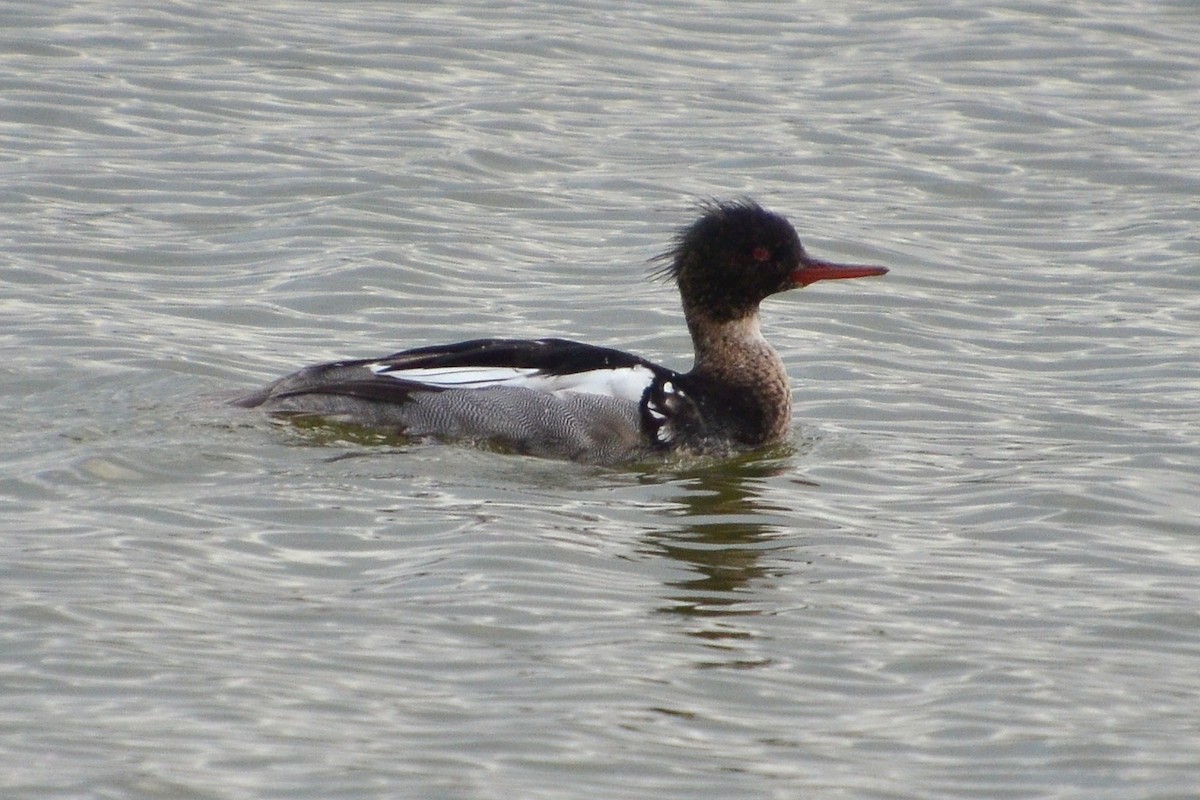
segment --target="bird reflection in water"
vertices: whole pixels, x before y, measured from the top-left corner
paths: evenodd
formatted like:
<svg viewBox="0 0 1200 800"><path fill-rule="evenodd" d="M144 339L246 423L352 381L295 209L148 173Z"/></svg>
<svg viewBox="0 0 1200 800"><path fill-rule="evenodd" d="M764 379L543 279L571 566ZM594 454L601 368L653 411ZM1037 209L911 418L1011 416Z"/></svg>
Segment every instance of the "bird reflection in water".
<svg viewBox="0 0 1200 800"><path fill-rule="evenodd" d="M782 567L763 565L764 557L783 546L781 539L795 531L790 509L763 498L766 480L795 470L795 447L783 447L770 454L761 453L676 474L674 482L688 490L676 500L680 506L668 513L679 515L678 526L651 534L646 548L655 555L664 556L681 565L689 575L666 583L665 604L658 609L662 613L680 615L692 623L686 632L714 648L734 651L730 655L747 655L738 642L759 637L749 619L739 623L739 618L755 617L763 612L757 599L782 573ZM721 660L703 666L754 668L770 662L760 658Z"/></svg>

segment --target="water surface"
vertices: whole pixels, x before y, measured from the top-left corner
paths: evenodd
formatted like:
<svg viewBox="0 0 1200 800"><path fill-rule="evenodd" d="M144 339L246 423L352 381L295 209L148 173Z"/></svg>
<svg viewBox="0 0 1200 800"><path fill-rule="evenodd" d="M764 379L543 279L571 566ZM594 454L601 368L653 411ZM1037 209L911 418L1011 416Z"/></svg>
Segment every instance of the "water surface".
<svg viewBox="0 0 1200 800"><path fill-rule="evenodd" d="M1190 3L1009 3L625 4L303 4L10 3L0 11L0 167L2 480L0 785L6 798L451 798L1159 798L1195 796L1200 624L1199 205L1200 18ZM795 381L797 433L787 446L729 461L609 470L448 447L372 444L275 425L219 401L306 363L485 335L561 335L626 348L686 369L690 347L671 287L646 280L647 263L703 198L749 195L790 216L813 254L892 266L886 279L823 285L768 301L764 325Z"/></svg>

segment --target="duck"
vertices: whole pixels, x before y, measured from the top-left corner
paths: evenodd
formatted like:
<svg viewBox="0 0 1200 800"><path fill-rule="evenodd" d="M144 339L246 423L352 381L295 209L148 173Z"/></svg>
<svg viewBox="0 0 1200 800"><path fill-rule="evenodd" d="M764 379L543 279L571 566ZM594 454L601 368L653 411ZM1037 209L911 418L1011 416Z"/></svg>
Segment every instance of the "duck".
<svg viewBox="0 0 1200 800"><path fill-rule="evenodd" d="M705 202L697 219L677 232L668 250L656 258L656 276L676 284L695 353L691 370L679 372L618 349L559 338L482 338L450 344L416 347L379 358L345 360L305 367L234 401L234 405L263 411L275 417L313 419L391 434L413 441L466 442L526 455L608 465L679 455L724 457L784 442L792 428L791 388L784 362L761 332L760 303L771 296L820 281L885 275L887 267L836 263L809 257L790 221L750 199Z"/></svg>

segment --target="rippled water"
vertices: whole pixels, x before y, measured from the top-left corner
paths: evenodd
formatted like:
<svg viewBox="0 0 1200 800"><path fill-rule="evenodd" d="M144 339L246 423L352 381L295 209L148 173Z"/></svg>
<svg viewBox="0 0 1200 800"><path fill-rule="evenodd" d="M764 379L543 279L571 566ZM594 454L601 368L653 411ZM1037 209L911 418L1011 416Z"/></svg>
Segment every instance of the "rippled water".
<svg viewBox="0 0 1200 800"><path fill-rule="evenodd" d="M0 539L0 792L6 798L377 798L817 797L828 798L1193 798L1199 784L1200 534L1200 160L1200 18L1191 2L453 4L135 3L6 3L0 10L0 199L4 535ZM627 348L685 369L689 344L671 288L646 281L647 263L701 198L750 195L793 218L814 254L891 265L887 279L820 286L768 302L765 325L795 379L798 431L792 445L728 462L613 471L446 447L393 448L276 426L219 401L302 364L478 335L563 335Z"/></svg>

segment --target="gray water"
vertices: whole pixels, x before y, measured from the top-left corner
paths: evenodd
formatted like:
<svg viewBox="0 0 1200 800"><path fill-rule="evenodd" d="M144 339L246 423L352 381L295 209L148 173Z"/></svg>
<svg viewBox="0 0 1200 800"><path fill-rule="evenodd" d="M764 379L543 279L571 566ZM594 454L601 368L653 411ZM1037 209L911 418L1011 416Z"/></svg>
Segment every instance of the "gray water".
<svg viewBox="0 0 1200 800"><path fill-rule="evenodd" d="M0 401L5 421L0 438L0 796L7 798L1176 798L1200 796L1200 20L1195 2L514 3L7 2L0 5ZM748 196L791 217L814 255L890 265L887 278L820 285L767 302L763 326L794 377L797 431L790 445L730 461L609 470L451 447L348 440L339 431L290 429L220 402L303 364L485 335L558 335L621 347L686 370L690 347L672 288L646 280L647 264L703 198Z"/></svg>

